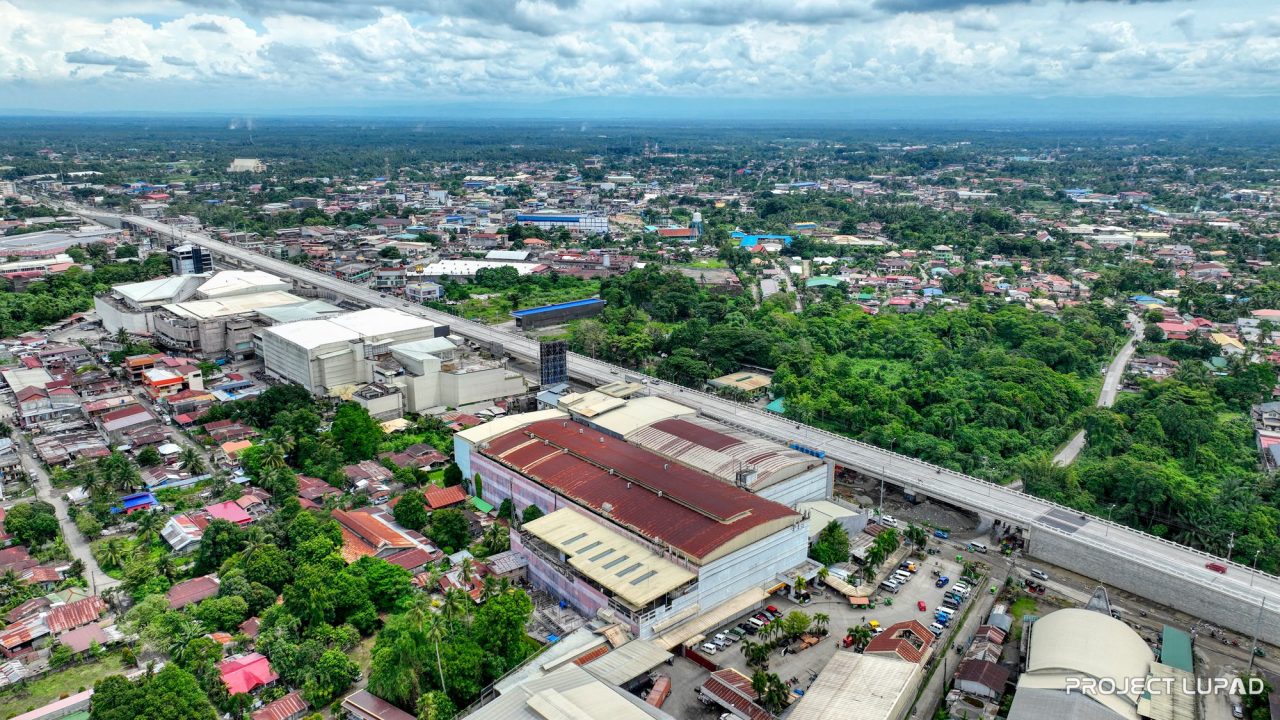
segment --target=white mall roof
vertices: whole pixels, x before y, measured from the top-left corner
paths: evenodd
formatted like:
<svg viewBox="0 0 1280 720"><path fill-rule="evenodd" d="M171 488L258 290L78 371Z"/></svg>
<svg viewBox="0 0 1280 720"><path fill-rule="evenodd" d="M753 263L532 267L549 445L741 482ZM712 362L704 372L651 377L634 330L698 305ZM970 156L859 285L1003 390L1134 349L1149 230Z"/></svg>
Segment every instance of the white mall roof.
<svg viewBox="0 0 1280 720"><path fill-rule="evenodd" d="M396 334L402 332L427 329L437 327L437 324L397 310L381 308L374 308L321 319L288 323L268 328L265 332L307 349L312 349L329 344Z"/></svg>
<svg viewBox="0 0 1280 720"><path fill-rule="evenodd" d="M183 290L185 285L194 277L204 277L201 276L177 275L159 278L147 281L114 286L113 290L121 296L137 304L161 301L173 301Z"/></svg>
<svg viewBox="0 0 1280 720"><path fill-rule="evenodd" d="M496 419L455 433L457 437L474 444L479 444L509 432L534 423L546 420L559 420L569 418L568 414L559 410L550 409L518 414Z"/></svg>
<svg viewBox="0 0 1280 720"><path fill-rule="evenodd" d="M260 308L301 304L307 302L305 299L286 292L271 291L267 292L221 297L217 299L191 301L164 305L163 308L179 316L197 319L209 319L253 312Z"/></svg>
<svg viewBox="0 0 1280 720"><path fill-rule="evenodd" d="M617 434L625 438L636 431L659 421L676 417L688 417L696 415L697 410L660 397L647 396L628 399L624 405L608 411L592 419L592 423L604 429Z"/></svg>
<svg viewBox="0 0 1280 720"><path fill-rule="evenodd" d="M234 270L216 272L211 278L197 288L197 293L200 297L208 299L277 290L285 291L293 289L291 283L272 274L256 270L246 271Z"/></svg>

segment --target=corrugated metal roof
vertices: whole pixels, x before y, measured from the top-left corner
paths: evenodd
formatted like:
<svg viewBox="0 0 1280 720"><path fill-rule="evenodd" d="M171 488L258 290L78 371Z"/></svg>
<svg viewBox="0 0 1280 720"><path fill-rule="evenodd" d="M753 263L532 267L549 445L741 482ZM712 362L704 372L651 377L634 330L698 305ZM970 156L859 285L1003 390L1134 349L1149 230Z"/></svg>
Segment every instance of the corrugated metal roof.
<svg viewBox="0 0 1280 720"><path fill-rule="evenodd" d="M594 660L585 666L588 672L603 681L612 685L621 685L649 671L670 659L673 655L652 641L633 640Z"/></svg>
<svg viewBox="0 0 1280 720"><path fill-rule="evenodd" d="M702 690L722 700L735 710L735 714L750 720L773 720L774 716L755 703L759 696L752 687L750 678L733 668L728 668L711 673L711 677L702 684Z"/></svg>
<svg viewBox="0 0 1280 720"><path fill-rule="evenodd" d="M707 562L800 519L793 510L677 464L669 463L657 455L571 421L542 421L491 440L484 453L647 538L676 549L699 562Z"/></svg>
<svg viewBox="0 0 1280 720"><path fill-rule="evenodd" d="M98 595L87 598L64 605L52 608L48 614L46 621L49 631L56 634L97 620L108 609L106 604Z"/></svg>
<svg viewBox="0 0 1280 720"><path fill-rule="evenodd" d="M543 540L568 556L570 565L632 606L639 608L695 579L696 575L666 559L646 546L636 543L573 508L564 508L524 524L523 530Z"/></svg>
<svg viewBox="0 0 1280 720"><path fill-rule="evenodd" d="M843 720L896 720L899 705L913 697L920 670L920 666L897 659L838 650L788 715L790 720L826 720L839 717Z"/></svg>
<svg viewBox="0 0 1280 720"><path fill-rule="evenodd" d="M714 475L728 482L734 482L739 470L754 469L757 474L751 488L758 490L799 474L822 463L817 459L767 440L735 432L720 424L701 418L690 417L661 420L628 436L629 441L684 464Z"/></svg>

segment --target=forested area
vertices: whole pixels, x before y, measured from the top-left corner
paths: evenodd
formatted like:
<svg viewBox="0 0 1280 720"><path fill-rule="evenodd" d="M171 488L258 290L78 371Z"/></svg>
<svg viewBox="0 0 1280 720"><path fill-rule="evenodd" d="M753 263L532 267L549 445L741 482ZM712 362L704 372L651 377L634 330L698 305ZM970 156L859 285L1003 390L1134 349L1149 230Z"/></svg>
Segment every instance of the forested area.
<svg viewBox="0 0 1280 720"><path fill-rule="evenodd" d="M837 298L818 300L796 315L786 297L774 297L755 309L749 298L708 294L689 279L653 268L602 281L601 294L610 304L600 319L576 322L569 338L576 351L654 372L657 376L697 388L707 379L748 365L776 369L772 391L784 398L787 416L956 469L1002 479L1020 456L1055 447L1074 430L1074 414L1091 403L1098 384L1098 368L1112 354L1123 334L1123 312L1097 305L1069 308L1057 319L1000 301L977 300L966 309L908 314L885 313L874 316Z"/></svg>
<svg viewBox="0 0 1280 720"><path fill-rule="evenodd" d="M1122 394L1113 409L1091 408L1082 417L1089 440L1084 456L1069 468L1055 467L1046 455L1024 461L1018 470L1029 492L1092 512L1172 540L1214 552L1274 573L1280 569L1280 509L1280 491L1273 478L1258 473L1258 458L1247 410L1274 386L1274 370L1265 365L1237 363L1225 374L1215 376L1198 360L1186 360L1172 380L1143 381L1140 392Z"/></svg>
<svg viewBox="0 0 1280 720"><path fill-rule="evenodd" d="M106 244L93 244L82 249L74 248L73 259L78 254L77 262L90 262L94 268L91 272L78 267L32 282L22 293L0 292L0 337L11 337L61 321L69 316L92 308L94 294L108 290L112 285L145 280L170 274L169 258L163 254L154 254L143 262L117 262Z"/></svg>

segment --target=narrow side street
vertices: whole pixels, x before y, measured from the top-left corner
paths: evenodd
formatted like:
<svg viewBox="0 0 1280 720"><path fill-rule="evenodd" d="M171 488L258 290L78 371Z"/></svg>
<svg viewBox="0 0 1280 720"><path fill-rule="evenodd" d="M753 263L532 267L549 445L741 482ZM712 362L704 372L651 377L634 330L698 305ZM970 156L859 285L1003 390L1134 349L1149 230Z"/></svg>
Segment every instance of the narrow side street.
<svg viewBox="0 0 1280 720"><path fill-rule="evenodd" d="M1096 405L1100 407L1110 407L1114 404L1125 369L1136 348L1136 344L1142 339L1145 325L1136 315L1130 314L1128 318L1133 330L1130 337L1108 367ZM1086 439L1084 430L1079 430L1054 458L1054 464L1064 466L1072 464L1083 449Z"/></svg>

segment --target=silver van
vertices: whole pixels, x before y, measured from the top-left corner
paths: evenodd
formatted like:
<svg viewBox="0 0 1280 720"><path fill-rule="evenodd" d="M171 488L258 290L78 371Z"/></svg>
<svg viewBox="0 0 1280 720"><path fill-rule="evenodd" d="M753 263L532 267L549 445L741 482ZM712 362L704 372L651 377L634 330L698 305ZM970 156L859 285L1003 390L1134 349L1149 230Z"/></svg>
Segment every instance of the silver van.
<svg viewBox="0 0 1280 720"><path fill-rule="evenodd" d="M1037 568L1032 568L1029 572L1031 576L1041 580L1045 581L1049 580L1049 576L1043 571Z"/></svg>

